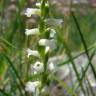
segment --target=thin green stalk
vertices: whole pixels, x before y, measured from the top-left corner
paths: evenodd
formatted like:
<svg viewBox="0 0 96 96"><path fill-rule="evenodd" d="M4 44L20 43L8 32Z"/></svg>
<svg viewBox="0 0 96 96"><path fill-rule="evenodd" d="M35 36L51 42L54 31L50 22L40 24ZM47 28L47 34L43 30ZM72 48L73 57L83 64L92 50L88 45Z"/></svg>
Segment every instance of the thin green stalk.
<svg viewBox="0 0 96 96"><path fill-rule="evenodd" d="M86 64L85 68L81 77L80 80L82 82L84 77L85 77L87 71L90 65L89 61L88 64ZM96 50L96 48L95 48L90 57L90 60L92 60L95 54ZM77 89L78 88L80 84L76 85L75 89Z"/></svg>
<svg viewBox="0 0 96 96"><path fill-rule="evenodd" d="M41 0L41 14L39 26L39 30L41 34L41 38L44 37L42 38L46 38L44 35L46 31L46 28L45 21L44 21L46 17L46 13L45 15L46 11L46 6L45 5L47 1L48 0ZM43 65L44 69L44 72L42 74L42 88L47 82L47 64L48 58L48 54L43 53L46 52L45 51L45 48L42 49L41 47L41 50L40 49L40 45L39 47L39 51L40 50L41 51L42 51L43 49L42 61L43 61L44 67ZM40 52L41 53L42 55L42 53Z"/></svg>
<svg viewBox="0 0 96 96"><path fill-rule="evenodd" d="M88 69L90 65L90 63L89 61L85 69L81 78L81 82L85 76ZM96 49L95 49L92 54L90 58L90 60L92 60L95 54L96 50Z"/></svg>
<svg viewBox="0 0 96 96"><path fill-rule="evenodd" d="M78 32L81 38L85 51L90 64L90 66L94 75L96 81L96 72L93 65L92 65L88 51L86 43L83 35L79 25L77 20L73 12L71 12L73 18L75 23L78 30Z"/></svg>
<svg viewBox="0 0 96 96"><path fill-rule="evenodd" d="M26 80L30 77L28 77L29 73L28 75L29 71L30 65L28 61L25 61L26 65L27 63L26 68L25 77L25 81L28 81ZM28 40L29 42L28 38L29 40L28 35L25 39L25 43L24 48L25 49L29 47ZM25 56L24 58L27 60Z"/></svg>
<svg viewBox="0 0 96 96"><path fill-rule="evenodd" d="M41 18L43 18L44 20L45 14L45 4L47 0L41 0Z"/></svg>
<svg viewBox="0 0 96 96"><path fill-rule="evenodd" d="M56 65L60 66L64 66L62 65L67 64L70 62L70 59L66 60L63 62ZM73 60L77 58L85 53L85 51L83 51L77 54L80 54L72 57ZM89 48L88 47L88 51L92 51L90 50L94 49L94 46L93 46Z"/></svg>
<svg viewBox="0 0 96 96"><path fill-rule="evenodd" d="M80 79L79 74L77 70L76 66L74 62L70 51L65 42L63 38L62 37L62 40L60 36L59 39L63 44L66 50L66 52L68 56L69 57L73 68L75 72L76 76L81 88L83 93L85 94L85 91L83 87L82 83ZM59 35L59 34L58 33L58 35Z"/></svg>
<svg viewBox="0 0 96 96"><path fill-rule="evenodd" d="M83 85L85 86L86 94L88 96L90 96L90 91L88 85L85 80L87 79L85 77L84 80L85 82L83 83L87 85ZM95 96L94 94L93 96ZM83 73L83 72L82 71L82 73Z"/></svg>
<svg viewBox="0 0 96 96"><path fill-rule="evenodd" d="M92 96L96 96L94 92L90 83L86 75L86 79L88 83L90 91L92 95Z"/></svg>
<svg viewBox="0 0 96 96"><path fill-rule="evenodd" d="M92 96L95 96L95 94L90 84L90 82L89 82L88 77L86 76L83 78L85 80L87 81L88 84L87 85L85 85L87 87L87 90L88 92L87 92L88 96L90 96L90 94L92 94ZM82 73L84 73L84 68L82 67ZM88 89L90 89L90 92L88 91ZM89 88L88 87L87 85L89 85ZM85 78L85 79L84 78ZM90 92L91 92L91 93Z"/></svg>
<svg viewBox="0 0 96 96"><path fill-rule="evenodd" d="M9 46L15 49L16 49L16 47L5 39L1 37L0 36L0 40Z"/></svg>
<svg viewBox="0 0 96 96"><path fill-rule="evenodd" d="M24 86L22 81L21 78L20 78L18 73L14 66L10 60L5 54L1 53L0 54L0 55L4 56L4 58L8 61L10 66L14 72L19 81L21 86L22 86L23 89L25 89L25 86ZM22 95L24 94L20 91L20 92ZM26 93L25 91L25 95L27 96ZM21 89L20 87L19 89Z"/></svg>

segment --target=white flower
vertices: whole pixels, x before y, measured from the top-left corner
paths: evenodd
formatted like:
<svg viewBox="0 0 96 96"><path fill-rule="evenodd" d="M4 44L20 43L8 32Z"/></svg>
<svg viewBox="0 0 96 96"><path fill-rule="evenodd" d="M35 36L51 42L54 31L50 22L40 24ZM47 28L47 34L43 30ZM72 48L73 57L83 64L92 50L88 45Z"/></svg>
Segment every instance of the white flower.
<svg viewBox="0 0 96 96"><path fill-rule="evenodd" d="M56 33L57 32L53 29L51 29L50 32L50 38L54 38Z"/></svg>
<svg viewBox="0 0 96 96"><path fill-rule="evenodd" d="M61 19L56 19L50 18L52 19L49 18L45 20L46 24L53 27L53 28L56 27L62 27L63 20Z"/></svg>
<svg viewBox="0 0 96 96"><path fill-rule="evenodd" d="M37 81L32 82L30 81L26 83L25 90L31 93L31 92L34 93L35 93L36 89L36 87L37 89L40 84L40 83L41 82Z"/></svg>
<svg viewBox="0 0 96 96"><path fill-rule="evenodd" d="M41 3L36 3L37 8L38 7L41 7ZM48 3L45 3L45 6L49 6Z"/></svg>
<svg viewBox="0 0 96 96"><path fill-rule="evenodd" d="M28 48L27 51L28 55L28 59L30 55L37 57L40 57L40 55L38 51L34 50L32 50Z"/></svg>
<svg viewBox="0 0 96 96"><path fill-rule="evenodd" d="M27 17L31 17L31 15L40 15L41 12L40 9L34 8L27 8L25 14Z"/></svg>
<svg viewBox="0 0 96 96"><path fill-rule="evenodd" d="M52 50L56 49L56 40L52 39L51 40L47 39L40 39L39 41L39 45L42 46L48 47Z"/></svg>
<svg viewBox="0 0 96 96"><path fill-rule="evenodd" d="M27 36L32 35L38 35L39 33L39 29L37 28L33 28L35 29L26 29L25 33Z"/></svg>
<svg viewBox="0 0 96 96"><path fill-rule="evenodd" d="M34 74L39 73L43 72L44 68L43 63L42 63L38 61L32 66L34 67L32 67L34 72L36 73Z"/></svg>
<svg viewBox="0 0 96 96"><path fill-rule="evenodd" d="M48 65L48 69L51 71L55 71L55 69L56 69L54 64L52 62Z"/></svg>

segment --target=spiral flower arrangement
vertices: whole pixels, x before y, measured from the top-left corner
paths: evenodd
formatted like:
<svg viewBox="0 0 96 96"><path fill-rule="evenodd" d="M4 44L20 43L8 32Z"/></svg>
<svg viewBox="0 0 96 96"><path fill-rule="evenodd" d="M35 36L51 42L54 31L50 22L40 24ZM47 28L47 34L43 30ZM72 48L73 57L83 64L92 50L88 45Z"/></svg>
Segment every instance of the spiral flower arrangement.
<svg viewBox="0 0 96 96"><path fill-rule="evenodd" d="M37 80L33 81L29 81L26 83L25 90L28 92L33 94L33 96L43 96L42 94L47 94L45 95L44 96L49 96L47 90L48 92L48 88L50 85L51 79L51 75L49 74L54 74L54 73L56 69L56 67L54 63L52 62L48 63L48 61L49 57L53 50L54 51L57 47L56 30L52 28L47 27L48 22L51 21L54 25L58 23L60 26L60 22L61 24L62 22L61 18L60 20L58 19L54 19L48 18L49 10L49 5L47 0L41 0L37 3L36 4L37 8L27 8L25 14L27 17L31 17L33 15L38 15L40 18L39 23L37 28L30 29L26 29L25 31L25 35L27 36L31 35L33 36L37 35L39 36L38 45L37 43L37 48L36 50L32 50L29 48L27 49L28 57L29 59L31 55L32 56L38 58L38 60L33 63L35 64L32 64L32 69L31 67L33 74L34 75L41 74L39 78Z"/></svg>

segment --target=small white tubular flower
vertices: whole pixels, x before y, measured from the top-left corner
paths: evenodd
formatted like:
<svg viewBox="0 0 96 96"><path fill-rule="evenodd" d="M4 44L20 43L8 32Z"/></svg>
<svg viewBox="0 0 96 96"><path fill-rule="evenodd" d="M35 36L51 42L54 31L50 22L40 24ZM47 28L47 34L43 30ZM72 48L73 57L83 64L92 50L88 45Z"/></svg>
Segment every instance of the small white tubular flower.
<svg viewBox="0 0 96 96"><path fill-rule="evenodd" d="M40 15L41 12L40 9L34 8L27 8L25 14L27 17L31 17L31 15Z"/></svg>
<svg viewBox="0 0 96 96"><path fill-rule="evenodd" d="M39 41L39 45L42 46L46 46L50 48L52 50L56 49L56 40L52 39L51 40L47 39L40 39Z"/></svg>
<svg viewBox="0 0 96 96"><path fill-rule="evenodd" d="M39 88L37 87L41 84L39 83L41 82L37 81L32 82L30 81L26 83L25 90L29 92L30 93L35 93L36 89L37 88Z"/></svg>
<svg viewBox="0 0 96 96"><path fill-rule="evenodd" d="M36 3L37 8L38 7L41 7L41 3ZM48 3L45 3L45 6L49 6Z"/></svg>
<svg viewBox="0 0 96 96"><path fill-rule="evenodd" d="M56 27L61 27L62 26L63 20L61 19L56 19L50 18L52 19L49 18L45 20L46 24L52 26L53 28Z"/></svg>
<svg viewBox="0 0 96 96"><path fill-rule="evenodd" d="M39 29L37 28L33 28L35 29L26 29L25 31L25 35L29 36L30 35L39 35Z"/></svg>
<svg viewBox="0 0 96 96"><path fill-rule="evenodd" d="M32 50L28 48L27 51L28 55L28 59L30 55L37 57L41 58L40 57L40 55L38 51L34 50Z"/></svg>
<svg viewBox="0 0 96 96"><path fill-rule="evenodd" d="M48 65L48 69L51 71L55 71L55 69L56 69L54 64L52 62Z"/></svg>
<svg viewBox="0 0 96 96"><path fill-rule="evenodd" d="M54 38L56 34L56 33L55 29L51 29L50 32L50 38Z"/></svg>
<svg viewBox="0 0 96 96"><path fill-rule="evenodd" d="M32 66L32 68L35 73L36 75L36 73L40 73L43 72L44 68L43 65L44 64L38 61Z"/></svg>
<svg viewBox="0 0 96 96"><path fill-rule="evenodd" d="M40 39L39 41L39 45L44 46L46 46L46 44L48 41L48 39Z"/></svg>

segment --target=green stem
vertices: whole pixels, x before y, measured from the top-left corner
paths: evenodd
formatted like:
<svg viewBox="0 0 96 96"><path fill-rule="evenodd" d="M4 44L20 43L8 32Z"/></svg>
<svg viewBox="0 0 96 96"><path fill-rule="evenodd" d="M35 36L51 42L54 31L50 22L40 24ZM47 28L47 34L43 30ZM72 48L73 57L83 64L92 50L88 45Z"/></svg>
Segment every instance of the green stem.
<svg viewBox="0 0 96 96"><path fill-rule="evenodd" d="M64 62L57 64L58 66L59 67L69 63L70 61L70 59L66 60ZM73 60L77 58L85 53L85 49L84 51L82 51L79 53L77 54L80 54L72 57ZM92 47L88 48L88 51L92 51L93 48L94 50L95 46L90 46Z"/></svg>
<svg viewBox="0 0 96 96"><path fill-rule="evenodd" d="M88 64L86 66L80 79L82 81L84 78L88 69L90 65L89 61ZM95 54L96 50L96 48L95 48L91 56L90 55L90 60L92 60ZM77 87L74 89L78 89L76 88L80 85L79 84L75 86Z"/></svg>
<svg viewBox="0 0 96 96"><path fill-rule="evenodd" d="M96 81L96 72L93 65L92 65L88 51L87 47L86 42L80 28L77 20L73 12L71 12L73 18L75 23L78 30L79 36L80 34L81 40L83 45L88 59L90 64L90 66L94 75Z"/></svg>
<svg viewBox="0 0 96 96"><path fill-rule="evenodd" d="M42 37L45 38L46 38L45 34L46 30L45 17L46 19L46 8L45 3L46 5L47 0L41 0L41 15L39 27L39 31L41 32L41 36L40 38L42 38ZM45 54L45 48L43 48L43 52L42 59L44 66L43 64L44 70L42 74L42 87L46 85L47 81L47 66L48 56L49 58L48 54ZM42 54L42 53L41 52L41 54Z"/></svg>
<svg viewBox="0 0 96 96"><path fill-rule="evenodd" d="M13 64L10 60L5 54L1 53L0 54L0 55L4 56L6 60L7 60L9 64L16 76L19 81L20 84L25 91L25 87L26 86L24 86L22 81L18 73ZM20 91L20 92L22 95L23 96L23 92L22 94L21 89L18 84L18 87ZM25 96L27 96L26 92L25 92Z"/></svg>
<svg viewBox="0 0 96 96"><path fill-rule="evenodd" d="M75 72L76 76L81 88L83 93L85 94L85 91L83 87L82 83L80 79L79 74L77 70L76 66L73 60L73 58L69 49L67 46L67 44L66 44L64 39L59 36L59 39L63 44L66 50L66 52L67 54L70 59L70 61ZM58 33L58 35L59 35L59 34Z"/></svg>

